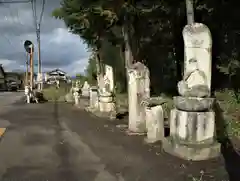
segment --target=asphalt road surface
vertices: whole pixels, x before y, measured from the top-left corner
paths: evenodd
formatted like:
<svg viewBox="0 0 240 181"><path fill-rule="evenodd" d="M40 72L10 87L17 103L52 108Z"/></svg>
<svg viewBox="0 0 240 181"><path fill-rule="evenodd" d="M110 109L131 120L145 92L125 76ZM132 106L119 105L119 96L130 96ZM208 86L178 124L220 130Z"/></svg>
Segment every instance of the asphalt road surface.
<svg viewBox="0 0 240 181"><path fill-rule="evenodd" d="M164 153L161 149L159 144L149 146L142 143L144 138L137 136L127 136L122 129L116 127L117 123L95 117L70 105L53 103L37 104L25 104L18 100L21 98L21 93L4 93L0 95L0 107L6 107L5 111L0 113L1 122L8 122L7 129L0 142L0 181L6 181L15 180L30 181L133 181L192 181L194 177L199 179L203 174L203 181L228 181L228 175L225 169L224 160L222 157L208 161L200 162L192 162L184 161ZM16 95L14 99L11 95Z"/></svg>
<svg viewBox="0 0 240 181"><path fill-rule="evenodd" d="M12 108L14 108L13 104L17 101L18 101L23 97L24 93L23 91L19 92L0 92L0 113L3 113L4 111L8 111Z"/></svg>

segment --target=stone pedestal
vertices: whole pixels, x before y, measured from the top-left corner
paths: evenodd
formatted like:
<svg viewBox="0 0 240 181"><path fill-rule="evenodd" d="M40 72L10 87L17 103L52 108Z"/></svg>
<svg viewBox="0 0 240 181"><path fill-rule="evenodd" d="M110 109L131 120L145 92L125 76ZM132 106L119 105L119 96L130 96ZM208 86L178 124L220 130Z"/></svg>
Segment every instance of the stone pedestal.
<svg viewBox="0 0 240 181"><path fill-rule="evenodd" d="M161 105L156 105L158 106L150 107L146 107L146 121L147 133L147 137L145 138L145 142L150 143L154 143L158 141L163 140L164 136L164 120L163 109Z"/></svg>
<svg viewBox="0 0 240 181"><path fill-rule="evenodd" d="M185 98L175 98L175 104L177 108L181 104L182 106L182 110L176 109L172 109L170 116L170 136L163 140L163 148L166 152L184 159L191 160L204 160L215 157L219 156L220 152L220 145L215 139L215 113L210 109L207 110L206 109L211 107L214 102L213 98ZM212 102L212 104L199 104L205 102ZM191 102L195 102L194 105L190 106ZM206 111L196 112L200 110L206 110ZM179 102L176 100L182 100Z"/></svg>
<svg viewBox="0 0 240 181"><path fill-rule="evenodd" d="M85 97L89 97L90 96L90 92L89 89L82 89L82 96Z"/></svg>
<svg viewBox="0 0 240 181"><path fill-rule="evenodd" d="M99 106L100 112L110 113L111 112L115 112L115 104L114 100L113 95L107 95L103 94L99 96Z"/></svg>
<svg viewBox="0 0 240 181"><path fill-rule="evenodd" d="M98 89L94 87L92 89L91 87L90 94L90 108L93 109L98 109L99 107L98 93Z"/></svg>

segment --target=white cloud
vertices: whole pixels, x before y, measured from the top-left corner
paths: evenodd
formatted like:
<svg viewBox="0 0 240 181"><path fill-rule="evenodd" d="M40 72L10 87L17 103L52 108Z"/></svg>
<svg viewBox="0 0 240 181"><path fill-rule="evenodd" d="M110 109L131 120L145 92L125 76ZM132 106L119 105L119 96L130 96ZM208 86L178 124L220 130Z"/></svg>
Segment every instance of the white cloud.
<svg viewBox="0 0 240 181"><path fill-rule="evenodd" d="M63 67L64 71L68 72L69 75L72 76L76 75L78 73L84 73L84 69L85 70L88 63L88 59L86 58L84 59L80 59L76 61L73 62L73 63L66 67Z"/></svg>
<svg viewBox="0 0 240 181"><path fill-rule="evenodd" d="M60 68L69 73L72 74L83 72L86 67L89 54L82 40L76 35L69 33L67 29L64 25L62 21L57 20L51 17L51 11L60 5L58 0L53 1L47 1L44 16L41 27L41 52L43 71L50 70L56 68ZM3 65L7 71L12 70L25 70L26 54L24 49L23 44L25 40L29 40L33 42L36 48L36 35L33 23L32 13L30 4L16 4L12 5L0 6L0 47L1 45L0 54L0 61ZM35 51L34 59L36 62L37 58L37 54ZM40 6L38 6L38 13L40 13Z"/></svg>

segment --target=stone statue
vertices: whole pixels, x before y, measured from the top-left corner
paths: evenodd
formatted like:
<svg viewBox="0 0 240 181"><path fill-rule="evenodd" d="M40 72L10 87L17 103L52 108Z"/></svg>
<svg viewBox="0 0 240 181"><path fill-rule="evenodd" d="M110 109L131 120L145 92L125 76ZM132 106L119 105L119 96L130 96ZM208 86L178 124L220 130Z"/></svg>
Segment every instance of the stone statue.
<svg viewBox="0 0 240 181"><path fill-rule="evenodd" d="M85 97L89 97L90 93L90 86L87 81L85 81L83 86L81 90L82 92L82 96Z"/></svg>
<svg viewBox="0 0 240 181"><path fill-rule="evenodd" d="M25 90L26 100L27 103L30 103L30 93L31 91L29 86L27 86L29 85L25 86Z"/></svg>
<svg viewBox="0 0 240 181"><path fill-rule="evenodd" d="M215 134L215 122L220 120L215 120L215 115L214 108L215 98L210 97L212 70L212 39L210 31L208 27L201 23L194 23L185 26L183 30L184 50L185 57L184 62L184 73L183 80L178 83L178 91L180 95L173 97L174 109L171 110L169 123L170 127L170 135L163 142L163 148L166 152L187 160L205 160L219 156L221 148L220 144L217 142Z"/></svg>
<svg viewBox="0 0 240 181"><path fill-rule="evenodd" d="M114 91L114 83L113 78L114 80L113 73L113 68L111 66L107 65L105 65L104 83L104 87L103 87L101 91L100 89L100 94L112 94Z"/></svg>
<svg viewBox="0 0 240 181"><path fill-rule="evenodd" d="M109 113L107 114L112 115L109 117L115 117L116 115L115 94L114 96L114 76L113 69L111 66L107 65L105 65L105 73L103 78L104 84L103 88L99 90L99 108L100 112Z"/></svg>
<svg viewBox="0 0 240 181"><path fill-rule="evenodd" d="M142 133L146 132L145 106L142 103L142 101L150 98L150 86L149 71L147 67L143 64L140 62L136 62L138 63L133 64L129 70L128 69L129 78L128 87L129 113L129 131L137 133Z"/></svg>
<svg viewBox="0 0 240 181"><path fill-rule="evenodd" d="M189 60L189 67L188 72L186 72L183 78L183 80L178 83L178 91L181 96L190 97L207 97L210 95L210 91L207 84L206 80L207 80L205 73L198 68L198 63L196 59L193 58Z"/></svg>
<svg viewBox="0 0 240 181"><path fill-rule="evenodd" d="M75 86L73 90L74 91L73 95L75 100L75 104L78 105L79 104L80 92L81 91L80 86L80 82L81 81L77 80Z"/></svg>

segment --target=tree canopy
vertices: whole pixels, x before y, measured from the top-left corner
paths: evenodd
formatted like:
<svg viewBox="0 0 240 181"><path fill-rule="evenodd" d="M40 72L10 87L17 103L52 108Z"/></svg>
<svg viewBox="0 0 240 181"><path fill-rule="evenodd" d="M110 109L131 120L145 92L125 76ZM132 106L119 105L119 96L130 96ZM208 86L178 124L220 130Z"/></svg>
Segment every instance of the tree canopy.
<svg viewBox="0 0 240 181"><path fill-rule="evenodd" d="M182 29L187 23L186 19L185 0L178 1L168 0L137 0L133 1L113 0L62 0L61 7L53 11L53 16L63 20L71 32L80 36L89 46L93 51L97 51L100 55L103 62L108 60L120 73L123 66L119 66L119 62L124 62L122 53L125 49L123 28L128 27L129 43L131 48L134 61L144 61L149 68L151 73L151 81L153 92L163 91L170 92L176 90L176 83L181 77L184 54L182 35ZM209 1L205 0L194 0L195 17L195 21L204 23L210 28L213 40L213 88L221 88L228 85L237 91L238 87L238 78L240 74L239 52L240 42L240 29L238 11L240 4L236 1L214 0ZM219 82L219 78L224 81ZM111 45L111 52L109 51Z"/></svg>

